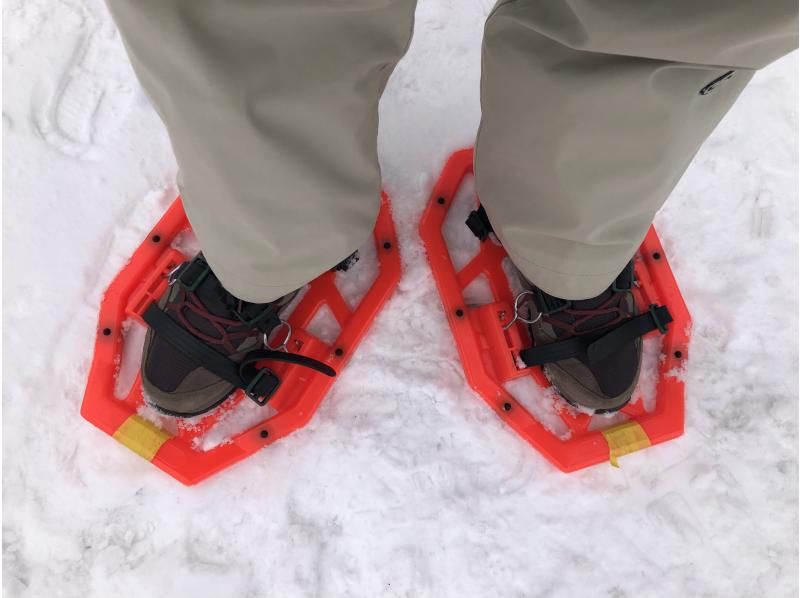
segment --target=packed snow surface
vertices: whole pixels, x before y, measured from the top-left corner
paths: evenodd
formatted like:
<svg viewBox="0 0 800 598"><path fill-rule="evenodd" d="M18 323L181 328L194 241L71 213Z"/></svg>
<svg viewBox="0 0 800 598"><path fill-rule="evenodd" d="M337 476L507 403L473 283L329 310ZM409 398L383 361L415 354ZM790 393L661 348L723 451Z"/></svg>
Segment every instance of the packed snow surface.
<svg viewBox="0 0 800 598"><path fill-rule="evenodd" d="M309 426L194 488L182 486L81 419L78 411L92 351L98 304L106 286L175 195L175 165L166 133L132 74L113 24L100 0L7 0L4 5L4 436L3 588L5 597L273 597L750 596L790 597L797 594L797 55L788 56L758 74L703 148L655 222L695 322L687 380L687 434L675 441L624 457L619 470L603 465L569 475L558 472L498 419L467 386L416 231L430 189L448 154L472 143L479 120L480 37L492 1L420 0L415 40L390 82L381 107L380 158L400 237L405 278Z"/></svg>

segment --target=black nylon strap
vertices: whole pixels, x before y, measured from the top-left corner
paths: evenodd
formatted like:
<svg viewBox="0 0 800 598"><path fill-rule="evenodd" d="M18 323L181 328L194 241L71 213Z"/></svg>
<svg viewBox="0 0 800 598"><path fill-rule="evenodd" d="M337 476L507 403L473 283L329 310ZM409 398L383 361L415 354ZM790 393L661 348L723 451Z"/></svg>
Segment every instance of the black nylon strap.
<svg viewBox="0 0 800 598"><path fill-rule="evenodd" d="M564 340L528 348L520 352L520 358L529 367L537 366L577 357L586 356L590 364L597 363L612 353L623 344L654 330L660 330L662 334L667 332L666 325L673 321L667 307L651 305L648 312L631 318L610 331L598 334L577 336Z"/></svg>
<svg viewBox="0 0 800 598"><path fill-rule="evenodd" d="M143 319L156 333L195 363L222 379L238 387L242 387L242 382L237 364L216 351L190 333L160 309L156 303L152 303L144 312Z"/></svg>
<svg viewBox="0 0 800 598"><path fill-rule="evenodd" d="M208 278L211 273L210 267L200 252L195 258L188 262L184 262L174 273L174 280L189 291L196 291Z"/></svg>
<svg viewBox="0 0 800 598"><path fill-rule="evenodd" d="M585 336L577 337L577 336L565 340L527 348L520 352L520 357L525 364L529 367L537 366L559 361L580 356L586 352L592 339Z"/></svg>
<svg viewBox="0 0 800 598"><path fill-rule="evenodd" d="M273 330L280 325L281 321L276 312L273 304L256 304L239 301L237 301L238 305L229 306L234 316L242 322L245 326L257 329L264 334L268 334Z"/></svg>
<svg viewBox="0 0 800 598"><path fill-rule="evenodd" d="M666 324L672 322L672 318L665 306L650 305L648 313L633 317L589 345L587 353L590 363L596 363L605 358L616 350L621 345L656 329L660 330L662 334L667 333Z"/></svg>
<svg viewBox="0 0 800 598"><path fill-rule="evenodd" d="M632 259L617 277L612 284L612 290L617 291L629 291L633 289L634 285L634 264Z"/></svg>
<svg viewBox="0 0 800 598"><path fill-rule="evenodd" d="M487 240L489 234L494 232L494 231L484 207L480 205L477 210L471 212L466 220L466 224L477 238L481 241Z"/></svg>
<svg viewBox="0 0 800 598"><path fill-rule="evenodd" d="M305 356L278 351L266 350L255 350L248 353L240 364L227 358L190 333L153 303L144 312L143 319L159 336L194 362L220 378L246 391L248 396L262 406L281 383L278 377L268 368L256 368L256 362L266 360L278 361L307 367L330 377L336 377L336 371L326 364Z"/></svg>
<svg viewBox="0 0 800 598"><path fill-rule="evenodd" d="M336 372L333 368L322 362L306 356L281 351L267 350L256 350L248 353L240 366L240 372L245 372L251 369L255 369L254 364L259 361L267 360L283 362L307 367L330 377L336 377Z"/></svg>
<svg viewBox="0 0 800 598"><path fill-rule="evenodd" d="M225 303L232 315L242 322L245 326L257 329L264 334L268 334L281 323L277 314L273 303L262 304L252 303L240 300L230 294L226 294ZM202 253L198 253L192 260L183 263L171 274L171 282L177 283L189 292L198 292L205 284L219 285L218 279L213 274Z"/></svg>

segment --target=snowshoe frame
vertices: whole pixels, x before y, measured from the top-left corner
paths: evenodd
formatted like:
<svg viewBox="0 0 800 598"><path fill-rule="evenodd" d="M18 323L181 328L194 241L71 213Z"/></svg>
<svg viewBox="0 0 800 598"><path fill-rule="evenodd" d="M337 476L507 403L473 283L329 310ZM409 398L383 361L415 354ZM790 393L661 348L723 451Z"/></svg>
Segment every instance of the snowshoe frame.
<svg viewBox="0 0 800 598"><path fill-rule="evenodd" d="M82 416L97 427L184 484L192 485L228 467L307 424L328 392L335 379L297 365L269 362L269 366L282 380L281 386L269 402L271 409L263 421L233 436L230 441L204 452L193 447L193 443L244 398L242 390L210 412L189 421L177 418L177 434L168 433L137 413L143 402L140 373L125 398L115 398L115 385L121 362L125 320L132 318L141 322L145 309L166 291L168 273L189 257L171 246L178 235L191 228L178 197L107 289L101 304L93 359L81 408ZM335 285L335 272L326 272L312 282L288 318L293 331L287 350L320 360L340 372L370 327L374 319L396 288L401 274L400 255L388 197L382 192L380 211L373 234L378 262L377 278L356 307L352 310ZM326 304L342 329L334 343L327 344L305 330L318 311Z"/></svg>
<svg viewBox="0 0 800 598"><path fill-rule="evenodd" d="M561 438L550 431L504 388L503 384L518 377L529 376L544 390L550 386L541 368L519 368L519 351L532 344L526 326L519 321L504 330L514 313L514 297L502 265L507 256L502 246L489 240L480 243L478 253L458 272L454 267L442 229L449 210L466 177L473 174L473 149L465 149L455 153L450 157L433 189L419 229L450 327L455 339L468 383L505 422L560 470L570 472L607 461L616 466L619 456L679 437L684 431L684 385L681 373L686 364L691 325L690 316L676 283L655 230L651 227L635 259L635 273L639 284L634 290L638 306L645 309L652 304L666 305L674 318L662 340L655 408L650 412L645 411L642 400L630 403L621 410L629 420L601 431L590 431L591 416L568 407L562 399L554 398L553 407L569 429L569 438ZM463 295L467 286L480 275L485 275L495 302L479 306L467 306Z"/></svg>

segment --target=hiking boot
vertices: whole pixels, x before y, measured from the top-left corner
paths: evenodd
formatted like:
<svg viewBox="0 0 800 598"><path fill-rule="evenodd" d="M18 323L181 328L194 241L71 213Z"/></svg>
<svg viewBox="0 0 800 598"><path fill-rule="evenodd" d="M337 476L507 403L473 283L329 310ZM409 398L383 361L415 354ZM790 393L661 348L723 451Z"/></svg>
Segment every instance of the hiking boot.
<svg viewBox="0 0 800 598"><path fill-rule="evenodd" d="M596 297L583 300L566 300L552 296L532 285L533 301L539 314L530 326L534 347L523 352L523 358L528 365L542 365L544 373L563 398L573 405L599 413L615 412L625 406L630 400L638 381L642 358L642 340L640 335L612 333L637 316L637 309L633 294L633 266L632 261L613 284ZM605 338L604 346L599 352L595 342Z"/></svg>
<svg viewBox="0 0 800 598"><path fill-rule="evenodd" d="M258 403L276 389L279 381L269 369L252 370L245 379L238 370L240 365L251 365L244 358L269 353L261 350L267 343L270 333L282 324L279 315L295 296L296 291L270 303L258 304L239 300L224 289L202 255L198 254L194 259L183 263L170 276L170 286L161 299L146 311L145 318L149 326L144 346L141 370L141 379L146 401L164 414L183 417L199 415L219 405L247 382L250 386L248 395Z"/></svg>
<svg viewBox="0 0 800 598"><path fill-rule="evenodd" d="M642 336L657 329L663 335L672 319L666 306L650 305L646 313L638 314L633 291L635 283L632 260L609 287L596 297L583 300L566 300L548 294L526 280L529 288L518 295L514 307L516 313L520 300L526 295L531 296L536 309L532 317L521 320L529 323L534 346L520 351L519 357L528 367L541 366L546 376L563 398L573 405L597 413L617 412L630 401L638 381L642 358ZM495 231L482 205L469 214L466 225L482 243Z"/></svg>

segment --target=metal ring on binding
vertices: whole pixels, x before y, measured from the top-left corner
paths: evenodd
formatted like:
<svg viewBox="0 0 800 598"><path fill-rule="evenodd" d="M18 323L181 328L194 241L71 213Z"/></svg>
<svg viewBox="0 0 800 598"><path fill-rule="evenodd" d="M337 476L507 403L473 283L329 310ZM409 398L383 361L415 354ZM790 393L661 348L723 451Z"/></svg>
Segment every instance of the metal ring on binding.
<svg viewBox="0 0 800 598"><path fill-rule="evenodd" d="M288 344L292 334L292 329L291 324L287 321L282 320L280 325L275 328L279 328L282 326L286 326L286 334L281 344L276 347L271 346L269 342L269 338L267 333L263 333L263 343L266 348L270 350L277 351L281 351L288 352ZM274 328L272 332L274 332Z"/></svg>
<svg viewBox="0 0 800 598"><path fill-rule="evenodd" d="M531 319L521 316L519 312L520 304L524 296L534 295L534 292L529 290L524 290L517 295L514 301L514 317L510 322L503 327L503 330L507 330L518 320L528 324L533 324L539 321L543 316L542 311L538 313L535 318Z"/></svg>

